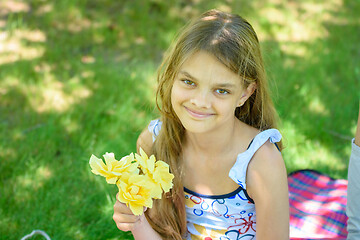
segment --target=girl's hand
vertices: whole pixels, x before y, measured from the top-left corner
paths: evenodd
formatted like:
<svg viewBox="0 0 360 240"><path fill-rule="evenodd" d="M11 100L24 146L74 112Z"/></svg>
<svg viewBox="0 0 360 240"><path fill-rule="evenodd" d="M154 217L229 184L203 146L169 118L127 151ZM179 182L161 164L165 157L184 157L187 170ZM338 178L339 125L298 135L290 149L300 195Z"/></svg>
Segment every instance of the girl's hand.
<svg viewBox="0 0 360 240"><path fill-rule="evenodd" d="M114 209L113 220L114 220L116 224L118 229L122 231L133 231L145 221L146 221L146 218L144 214L140 215L141 216L136 216L131 212L130 208L125 205L127 204L122 203L117 200L116 200L116 203L114 205ZM116 194L116 199L117 199L117 195ZM146 208L144 208L145 212Z"/></svg>

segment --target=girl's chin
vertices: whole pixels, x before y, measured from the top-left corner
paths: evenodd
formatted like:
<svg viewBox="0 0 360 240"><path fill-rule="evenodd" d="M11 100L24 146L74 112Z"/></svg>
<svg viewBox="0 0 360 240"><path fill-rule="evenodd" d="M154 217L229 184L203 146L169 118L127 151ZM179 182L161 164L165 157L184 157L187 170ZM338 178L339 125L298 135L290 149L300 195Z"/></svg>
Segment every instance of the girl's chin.
<svg viewBox="0 0 360 240"><path fill-rule="evenodd" d="M182 124L184 127L186 131L193 133L206 133L211 131L215 129L215 128L214 124L198 121L183 121Z"/></svg>

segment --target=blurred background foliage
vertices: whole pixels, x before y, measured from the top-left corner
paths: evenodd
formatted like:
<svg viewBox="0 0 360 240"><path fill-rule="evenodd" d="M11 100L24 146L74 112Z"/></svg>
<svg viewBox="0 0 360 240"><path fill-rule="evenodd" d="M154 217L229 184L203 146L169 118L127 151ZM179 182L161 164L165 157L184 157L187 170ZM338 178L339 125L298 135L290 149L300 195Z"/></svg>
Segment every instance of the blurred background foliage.
<svg viewBox="0 0 360 240"><path fill-rule="evenodd" d="M281 120L280 129L284 137L285 148L283 154L289 172L305 168L315 169L336 178L346 178L351 139L354 135L360 91L360 17L360 2L356 0L267 0L181 0L177 1L155 0L122 0L118 1L72 0L49 1L45 0L0 0L0 239L18 239L36 229L43 229L54 239L132 239L131 235L118 231L112 220L112 206L115 200L116 187L107 185L104 180L91 174L88 163L91 153L100 156L106 152L114 152L118 158L134 151L137 136L150 120L157 117L155 105L156 71L164 53L181 27L191 18L211 8L237 13L249 20L257 32L261 43L275 103Z"/></svg>

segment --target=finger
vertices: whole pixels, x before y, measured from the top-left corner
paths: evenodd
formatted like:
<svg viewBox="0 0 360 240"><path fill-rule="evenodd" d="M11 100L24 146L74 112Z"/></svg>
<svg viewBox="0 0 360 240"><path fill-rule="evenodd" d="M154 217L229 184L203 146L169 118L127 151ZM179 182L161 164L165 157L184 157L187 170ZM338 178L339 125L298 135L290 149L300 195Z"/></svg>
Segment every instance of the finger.
<svg viewBox="0 0 360 240"><path fill-rule="evenodd" d="M113 218L113 219L117 226L119 230L126 231L132 231L135 227L137 224L141 222L141 217L143 216L139 216L124 214L120 214L114 213Z"/></svg>
<svg viewBox="0 0 360 240"><path fill-rule="evenodd" d="M140 217L138 216L136 216L132 214L123 214L115 212L114 212L113 216L113 220L117 223L121 223L119 222L126 223L134 223L138 221L139 221Z"/></svg>
<svg viewBox="0 0 360 240"><path fill-rule="evenodd" d="M135 228L135 224L133 223L116 223L117 227L119 230L127 232L127 231L131 231Z"/></svg>
<svg viewBox="0 0 360 240"><path fill-rule="evenodd" d="M117 212L125 214L133 214L131 210L126 204L122 203L117 200L114 205L114 212Z"/></svg>

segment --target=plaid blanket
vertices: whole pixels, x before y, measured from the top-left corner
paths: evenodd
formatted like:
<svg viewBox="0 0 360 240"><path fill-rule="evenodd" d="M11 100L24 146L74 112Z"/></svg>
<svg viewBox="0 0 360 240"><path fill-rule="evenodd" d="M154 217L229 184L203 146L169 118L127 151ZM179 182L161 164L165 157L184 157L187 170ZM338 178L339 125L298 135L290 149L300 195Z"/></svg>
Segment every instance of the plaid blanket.
<svg viewBox="0 0 360 240"><path fill-rule="evenodd" d="M347 234L346 227L347 217L345 212L347 200L347 180L337 180L316 171L310 170L301 170L292 173L288 176L290 209L290 233L291 239L346 239Z"/></svg>

